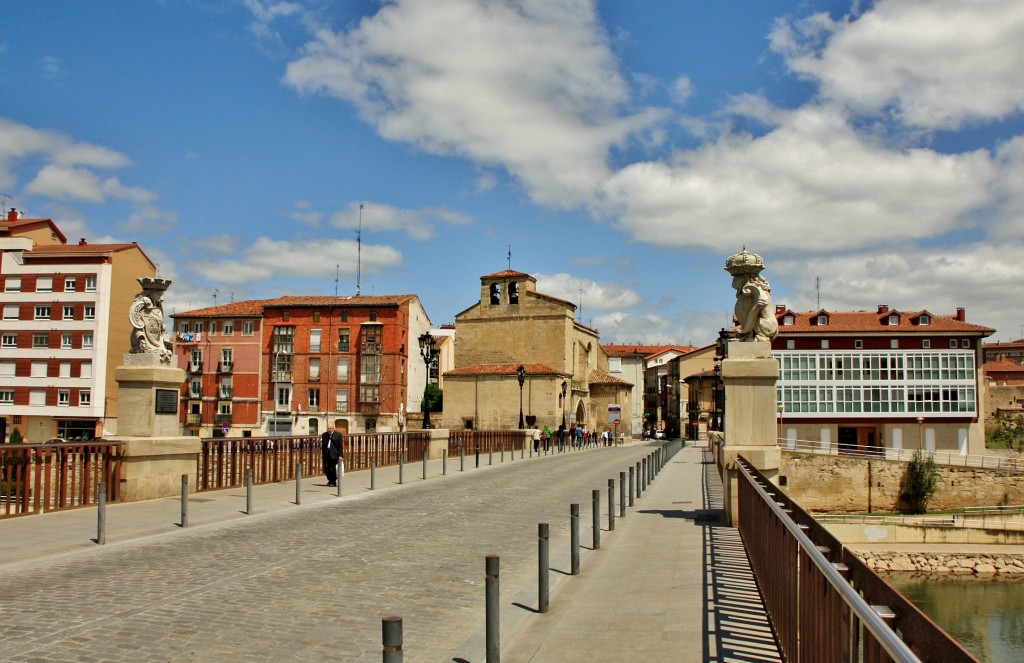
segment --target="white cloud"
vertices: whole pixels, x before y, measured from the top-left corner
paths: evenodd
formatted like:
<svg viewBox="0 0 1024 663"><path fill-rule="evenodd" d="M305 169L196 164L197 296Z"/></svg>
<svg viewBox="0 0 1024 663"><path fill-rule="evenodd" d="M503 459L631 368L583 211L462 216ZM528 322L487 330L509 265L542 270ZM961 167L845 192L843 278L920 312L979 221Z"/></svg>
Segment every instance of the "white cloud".
<svg viewBox="0 0 1024 663"><path fill-rule="evenodd" d="M796 21L780 22L772 33L772 48L786 57L787 64L794 72L819 82L823 96L863 113L878 113L890 107L907 124L928 128L957 128L968 122L999 119L1024 110L1024 4L1019 0L880 0L864 15L835 21L821 13Z"/></svg>
<svg viewBox="0 0 1024 663"><path fill-rule="evenodd" d="M686 104L693 92L693 88L691 80L685 76L681 76L671 86L669 91L674 102L681 106Z"/></svg>
<svg viewBox="0 0 1024 663"><path fill-rule="evenodd" d="M648 162L631 164L609 179L605 187L607 209L619 217L620 225L638 239L655 237L661 245L732 250L739 242L760 248L830 253L938 236L963 227L977 208L992 202L988 187L996 174L991 157L983 151L951 156L926 149L892 149L856 131L841 111L829 106L806 106L794 111L775 111L779 124L759 138L745 133L729 133L698 149L679 153L674 163ZM760 121L772 116L761 113Z"/></svg>
<svg viewBox="0 0 1024 663"><path fill-rule="evenodd" d="M613 282L599 282L588 279L583 279L564 272L550 275L540 274L533 275L537 280L537 291L560 298L580 306L581 302L585 317L593 310L610 310L633 307L643 302L643 297L634 289L633 284Z"/></svg>
<svg viewBox="0 0 1024 663"><path fill-rule="evenodd" d="M452 225L466 225L474 221L472 216L450 209L439 207L430 207L417 210L403 209L381 203L350 203L346 208L331 215L330 222L335 228L357 229L361 222L363 231L374 232L383 232L404 231L411 240L424 241L437 237L436 223L440 222ZM360 206L363 210L360 216Z"/></svg>
<svg viewBox="0 0 1024 663"><path fill-rule="evenodd" d="M502 166L520 180L535 201L562 208L587 203L608 173L608 151L661 118L661 113L647 110L629 114L622 112L631 100L591 0L510 0L500 3L477 0L399 0L388 4L345 33L321 30L288 67L285 82L304 92L329 94L355 104L363 118L387 139L409 143L436 154L464 156L480 164Z"/></svg>

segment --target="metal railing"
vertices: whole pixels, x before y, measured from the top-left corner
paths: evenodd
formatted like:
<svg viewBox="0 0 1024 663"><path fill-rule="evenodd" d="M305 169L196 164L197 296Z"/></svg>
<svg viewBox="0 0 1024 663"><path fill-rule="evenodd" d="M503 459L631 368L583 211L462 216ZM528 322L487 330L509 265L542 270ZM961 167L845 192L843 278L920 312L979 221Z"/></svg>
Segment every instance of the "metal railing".
<svg viewBox="0 0 1024 663"><path fill-rule="evenodd" d="M856 663L933 661L937 662L974 661L978 660L867 566L744 458L737 458L740 531L769 616L786 660L797 663L823 661Z"/></svg>
<svg viewBox="0 0 1024 663"><path fill-rule="evenodd" d="M879 459L908 462L912 459L916 449L881 447L849 447L835 443L826 444L811 440L798 440L779 438L776 443L782 450L803 453L852 457L870 459ZM951 451L924 451L933 457L937 465L1000 470L1013 473L1024 473L1024 459L991 455L964 455Z"/></svg>
<svg viewBox="0 0 1024 663"><path fill-rule="evenodd" d="M902 525L924 527L937 527L975 529L1024 530L1024 506L992 506L988 507L968 507L941 514L929 515L859 515L817 514L813 517L820 523L845 523L891 525Z"/></svg>
<svg viewBox="0 0 1024 663"><path fill-rule="evenodd" d="M40 444L0 444L0 518L62 510L96 504L98 500L98 485L105 482L108 487L108 499L114 501L120 500L120 480L123 443L98 440L86 443L52 442Z"/></svg>
<svg viewBox="0 0 1024 663"><path fill-rule="evenodd" d="M323 472L320 436L304 436L235 438L202 438L197 471L197 490L201 491L244 486L247 469L253 468L253 484L275 483L295 478L297 465L302 462L304 476L313 476ZM375 460L377 466L397 465L401 453L407 462L421 458L429 446L430 434L422 432L355 434L342 435L343 458L347 470L369 469L371 460Z"/></svg>
<svg viewBox="0 0 1024 663"><path fill-rule="evenodd" d="M453 457L457 456L464 450L465 455L472 455L479 451L485 453L492 451L498 453L504 451L509 452L521 450L527 434L523 430L497 430L493 431L475 430L463 430L449 432L448 454Z"/></svg>

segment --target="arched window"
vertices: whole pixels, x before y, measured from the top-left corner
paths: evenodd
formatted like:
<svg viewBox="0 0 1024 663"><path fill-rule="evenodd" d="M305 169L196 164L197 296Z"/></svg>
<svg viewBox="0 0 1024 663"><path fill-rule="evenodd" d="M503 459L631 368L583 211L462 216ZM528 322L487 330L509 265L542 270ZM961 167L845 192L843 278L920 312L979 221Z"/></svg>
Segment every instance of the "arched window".
<svg viewBox="0 0 1024 663"><path fill-rule="evenodd" d="M513 282L509 284L508 292L509 300L509 304L519 304L519 286L517 282Z"/></svg>
<svg viewBox="0 0 1024 663"><path fill-rule="evenodd" d="M498 305L500 302L501 288L500 284L494 283L490 285L490 305Z"/></svg>

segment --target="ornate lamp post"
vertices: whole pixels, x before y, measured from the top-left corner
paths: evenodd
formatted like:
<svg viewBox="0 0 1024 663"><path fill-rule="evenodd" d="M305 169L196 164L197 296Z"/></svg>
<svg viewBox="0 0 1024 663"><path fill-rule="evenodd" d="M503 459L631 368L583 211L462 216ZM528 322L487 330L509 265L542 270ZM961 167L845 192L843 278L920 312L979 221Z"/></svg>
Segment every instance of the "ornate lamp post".
<svg viewBox="0 0 1024 663"><path fill-rule="evenodd" d="M426 368L426 375L423 402L423 429L431 429L430 410L428 398L428 389L430 382L430 370L433 362L437 354L436 342L433 336L428 332L426 332L418 337L421 354L424 360Z"/></svg>
<svg viewBox="0 0 1024 663"><path fill-rule="evenodd" d="M523 410L523 389L525 378L525 369L523 365L519 365L516 371L520 392L519 426L520 431L525 428Z"/></svg>
<svg viewBox="0 0 1024 663"><path fill-rule="evenodd" d="M919 449L924 450L923 429L923 424L926 418L920 415L917 419L919 426Z"/></svg>
<svg viewBox="0 0 1024 663"><path fill-rule="evenodd" d="M562 404L563 408L562 417L562 426L564 430L566 423L566 407L567 381L563 380L561 384Z"/></svg>

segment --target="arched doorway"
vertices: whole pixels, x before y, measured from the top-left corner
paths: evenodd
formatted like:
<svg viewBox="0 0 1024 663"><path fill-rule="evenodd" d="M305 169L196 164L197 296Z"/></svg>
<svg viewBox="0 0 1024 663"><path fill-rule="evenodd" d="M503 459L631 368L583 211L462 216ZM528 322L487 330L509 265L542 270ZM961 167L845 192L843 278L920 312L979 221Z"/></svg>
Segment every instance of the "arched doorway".
<svg viewBox="0 0 1024 663"><path fill-rule="evenodd" d="M335 420L335 424L334 424L336 431L343 435L348 434L349 432L349 421L346 419L342 419L340 418Z"/></svg>
<svg viewBox="0 0 1024 663"><path fill-rule="evenodd" d="M319 423L318 419L314 418L309 418L308 423L308 427L309 435L314 436L319 435Z"/></svg>
<svg viewBox="0 0 1024 663"><path fill-rule="evenodd" d="M583 401L581 399L577 405L576 409L574 425L586 426L586 418L585 414L586 412Z"/></svg>

